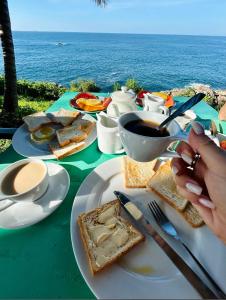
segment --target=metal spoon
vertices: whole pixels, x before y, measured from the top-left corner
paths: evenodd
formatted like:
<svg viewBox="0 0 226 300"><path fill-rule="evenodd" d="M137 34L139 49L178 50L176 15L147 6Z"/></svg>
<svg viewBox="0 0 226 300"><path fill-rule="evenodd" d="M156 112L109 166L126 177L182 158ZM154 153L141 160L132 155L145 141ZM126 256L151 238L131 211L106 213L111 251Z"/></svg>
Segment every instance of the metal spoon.
<svg viewBox="0 0 226 300"><path fill-rule="evenodd" d="M180 115L182 114L189 109L201 101L206 95L203 93L199 93L197 94L188 100L183 104L171 115L159 125L158 129L161 130L162 130L164 126Z"/></svg>

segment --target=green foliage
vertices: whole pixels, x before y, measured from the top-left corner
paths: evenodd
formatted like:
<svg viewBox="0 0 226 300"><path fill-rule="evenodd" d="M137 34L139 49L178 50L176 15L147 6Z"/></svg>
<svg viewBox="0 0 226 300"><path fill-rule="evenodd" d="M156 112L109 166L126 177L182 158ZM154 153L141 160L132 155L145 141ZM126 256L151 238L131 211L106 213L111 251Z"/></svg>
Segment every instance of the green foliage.
<svg viewBox="0 0 226 300"><path fill-rule="evenodd" d="M5 139L0 139L0 153L4 152L11 144L11 140Z"/></svg>
<svg viewBox="0 0 226 300"><path fill-rule="evenodd" d="M44 111L48 109L48 107L54 102L50 101L42 101L44 100L35 101L25 97L20 96L19 99L19 106L16 112L17 113L9 113L1 110L2 109L3 97L0 97L0 123L0 127L7 128L14 127L18 127L23 124L22 118L27 115L30 114L40 111Z"/></svg>
<svg viewBox="0 0 226 300"><path fill-rule="evenodd" d="M128 89L131 89L137 94L144 89L139 85L138 81L133 78L129 78L126 82L126 85Z"/></svg>
<svg viewBox="0 0 226 300"><path fill-rule="evenodd" d="M17 89L18 95L22 95L37 98L43 98L47 100L57 100L66 90L66 88L55 83L49 82L34 81L24 80L22 79L17 81ZM0 75L0 95L4 95L4 77Z"/></svg>
<svg viewBox="0 0 226 300"><path fill-rule="evenodd" d="M119 82L115 82L113 85L112 89L114 90L112 91L117 91L121 90L121 84Z"/></svg>
<svg viewBox="0 0 226 300"><path fill-rule="evenodd" d="M86 80L80 79L76 81L72 81L70 84L70 90L76 92L100 92L101 90L101 88L97 86L95 82L92 80Z"/></svg>

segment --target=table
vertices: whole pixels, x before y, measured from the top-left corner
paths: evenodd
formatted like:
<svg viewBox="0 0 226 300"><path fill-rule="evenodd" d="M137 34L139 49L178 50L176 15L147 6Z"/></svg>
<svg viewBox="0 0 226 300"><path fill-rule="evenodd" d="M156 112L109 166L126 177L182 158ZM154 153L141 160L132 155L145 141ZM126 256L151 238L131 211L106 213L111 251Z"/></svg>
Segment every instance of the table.
<svg viewBox="0 0 226 300"><path fill-rule="evenodd" d="M80 273L75 260L70 239L70 215L74 197L81 183L94 168L105 161L114 158L114 155L105 155L100 153L95 142L90 147L79 153L59 161L53 160L54 162L63 166L69 172L71 183L67 197L61 206L51 215L40 223L24 229L10 230L0 229L0 299L13 298L44 298L48 299L59 298L76 298L82 299L95 298L87 286ZM217 112L207 104L201 101L194 109L198 116L198 120L208 126L212 118L219 125ZM0 155L0 171L7 165L23 158L15 152L12 146ZM67 92L49 108L49 112L56 111L60 108L71 109L69 101L77 93ZM185 97L175 97L176 101L183 102L188 98ZM222 122L222 126L226 133L226 122ZM106 94L97 94L103 96Z"/></svg>

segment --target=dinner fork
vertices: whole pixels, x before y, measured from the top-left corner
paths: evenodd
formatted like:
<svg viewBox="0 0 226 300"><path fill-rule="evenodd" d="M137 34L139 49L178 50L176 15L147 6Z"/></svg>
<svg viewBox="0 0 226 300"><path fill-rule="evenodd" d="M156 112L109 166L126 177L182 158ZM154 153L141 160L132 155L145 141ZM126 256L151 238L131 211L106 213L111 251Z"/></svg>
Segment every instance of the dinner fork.
<svg viewBox="0 0 226 300"><path fill-rule="evenodd" d="M180 243L186 250L194 261L199 267L207 278L214 288L216 294L219 298L220 299L226 299L226 295L225 294L201 264L196 258L186 245L184 244L179 235L175 227L169 220L165 214L163 212L155 200L154 202L154 200L147 204L156 222L163 231L167 234L172 237Z"/></svg>

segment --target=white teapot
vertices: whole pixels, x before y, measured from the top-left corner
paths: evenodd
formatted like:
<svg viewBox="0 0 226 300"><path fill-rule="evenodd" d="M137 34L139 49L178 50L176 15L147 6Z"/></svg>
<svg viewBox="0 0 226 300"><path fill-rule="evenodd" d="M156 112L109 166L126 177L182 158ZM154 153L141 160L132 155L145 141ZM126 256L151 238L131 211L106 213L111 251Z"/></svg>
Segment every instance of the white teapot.
<svg viewBox="0 0 226 300"><path fill-rule="evenodd" d="M120 91L113 92L111 95L112 101L109 105L107 109L107 113L110 117L117 118L124 113L125 113L138 110L136 105L135 103L136 97L135 93L131 90L128 91L127 87L122 87Z"/></svg>

